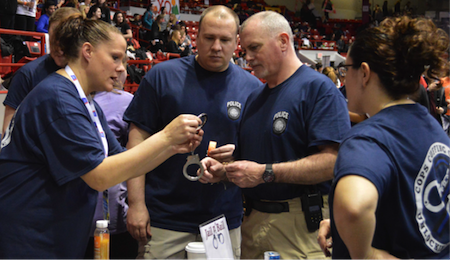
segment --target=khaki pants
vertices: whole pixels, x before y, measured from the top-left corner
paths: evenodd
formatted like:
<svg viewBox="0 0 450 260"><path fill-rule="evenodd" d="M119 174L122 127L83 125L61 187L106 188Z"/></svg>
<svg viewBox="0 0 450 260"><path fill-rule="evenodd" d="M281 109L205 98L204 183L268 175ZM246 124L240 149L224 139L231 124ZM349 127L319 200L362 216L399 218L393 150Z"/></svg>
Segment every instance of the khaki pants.
<svg viewBox="0 0 450 260"><path fill-rule="evenodd" d="M305 217L302 210L300 198L296 198L288 200L290 212L278 213L264 213L253 209L250 215L245 217L241 227L242 231L242 259L264 259L264 251L277 251L280 255L281 259L326 259L317 242L318 231L310 233L307 228ZM322 209L323 218L329 218L328 196L323 196L324 206Z"/></svg>
<svg viewBox="0 0 450 260"><path fill-rule="evenodd" d="M186 259L185 246L191 242L201 242L202 238L200 234L194 234L185 232L181 232L164 229L153 227L151 227L152 236L146 244L142 243L139 243L139 247L137 259ZM236 259L240 259L241 249L241 228L237 228L230 230L230 237L235 258Z"/></svg>

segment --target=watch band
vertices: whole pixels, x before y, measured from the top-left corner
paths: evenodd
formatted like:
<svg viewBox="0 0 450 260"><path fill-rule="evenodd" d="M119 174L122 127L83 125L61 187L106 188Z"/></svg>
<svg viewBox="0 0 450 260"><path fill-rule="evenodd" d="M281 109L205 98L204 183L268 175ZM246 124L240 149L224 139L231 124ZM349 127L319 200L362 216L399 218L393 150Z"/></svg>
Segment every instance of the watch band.
<svg viewBox="0 0 450 260"><path fill-rule="evenodd" d="M266 164L266 167L265 172L264 172L262 177L264 182L266 183L270 183L274 182L275 178L274 172L273 172L272 168L272 164Z"/></svg>

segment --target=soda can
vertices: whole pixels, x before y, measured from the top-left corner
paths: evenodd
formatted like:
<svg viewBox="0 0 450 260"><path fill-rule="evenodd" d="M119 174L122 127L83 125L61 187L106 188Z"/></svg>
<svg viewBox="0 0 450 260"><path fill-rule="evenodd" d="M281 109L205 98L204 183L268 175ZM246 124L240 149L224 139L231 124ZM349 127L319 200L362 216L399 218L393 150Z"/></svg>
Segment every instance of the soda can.
<svg viewBox="0 0 450 260"><path fill-rule="evenodd" d="M266 251L264 254L264 260L275 259L280 259L280 254L278 252L272 251Z"/></svg>

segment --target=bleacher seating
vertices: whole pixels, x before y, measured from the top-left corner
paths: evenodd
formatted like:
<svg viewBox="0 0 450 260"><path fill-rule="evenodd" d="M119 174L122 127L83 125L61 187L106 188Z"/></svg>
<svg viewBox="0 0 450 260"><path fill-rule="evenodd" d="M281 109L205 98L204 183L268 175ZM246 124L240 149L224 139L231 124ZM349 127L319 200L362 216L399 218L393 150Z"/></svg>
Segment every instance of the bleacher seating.
<svg viewBox="0 0 450 260"><path fill-rule="evenodd" d="M10 55L3 57L1 55L1 50L0 52L0 77L3 78L7 75L11 73L12 73L12 68L10 65L6 66L4 65L7 64L13 64L12 61L12 55Z"/></svg>
<svg viewBox="0 0 450 260"><path fill-rule="evenodd" d="M41 43L39 42L29 41L25 41L26 44L29 50L32 57L40 57L41 55Z"/></svg>
<svg viewBox="0 0 450 260"><path fill-rule="evenodd" d="M355 31L361 23L361 20L341 19L329 19L327 23L322 24L318 19L316 28L311 28L307 36L309 38L313 48L321 49L336 50L336 41L325 41L326 36L333 34L338 27L344 32L344 39L347 44L350 39L354 40ZM3 57L0 58L0 76L4 76L5 74L12 73L22 65L34 58L45 54L43 48L45 41L42 36L41 42L33 41L27 43L32 57L26 57L22 59L20 64L12 64L11 56ZM146 7L150 0L131 1L121 0L109 0L112 12L122 12L133 32L133 38L138 40L141 46L148 46L149 42L142 38L139 30L148 31L150 30L133 25L130 21L133 17L128 15L122 10L118 9L121 6L133 6ZM180 54L164 53L158 53L150 54L151 58L143 60L131 60L127 63L142 69L146 72L151 69L153 65L174 58L179 58ZM200 1L187 1L180 0L181 12L188 10L192 14L201 14L202 10L207 7ZM197 46L197 38L199 23L198 21L185 21L187 31L191 39L191 43L194 50ZM125 90L134 93L137 89L139 85L128 80L125 84ZM309 24L296 16L292 21L291 26L295 27L299 24L309 27ZM254 7L268 6L263 0L253 1L255 3ZM235 51L235 55L239 57L239 53L243 51L238 39L238 45ZM294 38L297 46L302 47L302 40L298 37ZM211 4L225 4L220 0L211 0ZM249 9L245 2L241 2L241 6L244 10ZM286 10L286 6L275 6L281 10ZM41 35L36 36L39 39Z"/></svg>
<svg viewBox="0 0 450 260"><path fill-rule="evenodd" d="M44 33L24 31L16 30L4 29L0 29L0 34L9 35L28 36L35 40L39 40L39 42L31 41L27 41L25 42L30 52L30 57L23 56L18 62L13 63L14 59L12 54L4 57L0 55L0 77L4 78L13 74L16 70L30 61L34 60L38 57L45 55L45 51L42 47L45 43L45 35Z"/></svg>

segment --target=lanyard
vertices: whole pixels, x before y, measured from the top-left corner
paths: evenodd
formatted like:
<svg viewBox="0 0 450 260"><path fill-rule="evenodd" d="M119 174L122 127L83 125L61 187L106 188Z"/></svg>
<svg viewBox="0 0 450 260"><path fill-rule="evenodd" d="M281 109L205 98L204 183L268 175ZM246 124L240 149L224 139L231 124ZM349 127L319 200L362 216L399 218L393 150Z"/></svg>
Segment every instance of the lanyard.
<svg viewBox="0 0 450 260"><path fill-rule="evenodd" d="M81 100L83 101L90 116L95 125L100 137L102 141L105 157L105 159L108 155L108 143L96 110L90 95L87 98L77 78L71 69L68 64L65 68L66 73L67 73L74 84L77 90ZM109 221L109 201L108 190L103 191L103 214L105 219Z"/></svg>
<svg viewBox="0 0 450 260"><path fill-rule="evenodd" d="M101 138L103 145L105 157L109 156L108 155L108 145L107 140L97 113L94 105L91 96L87 98L77 78L69 66L67 65L65 68L65 70L69 76L76 87L77 90L81 100L82 100L86 107L89 113L91 118L94 123L99 134Z"/></svg>

